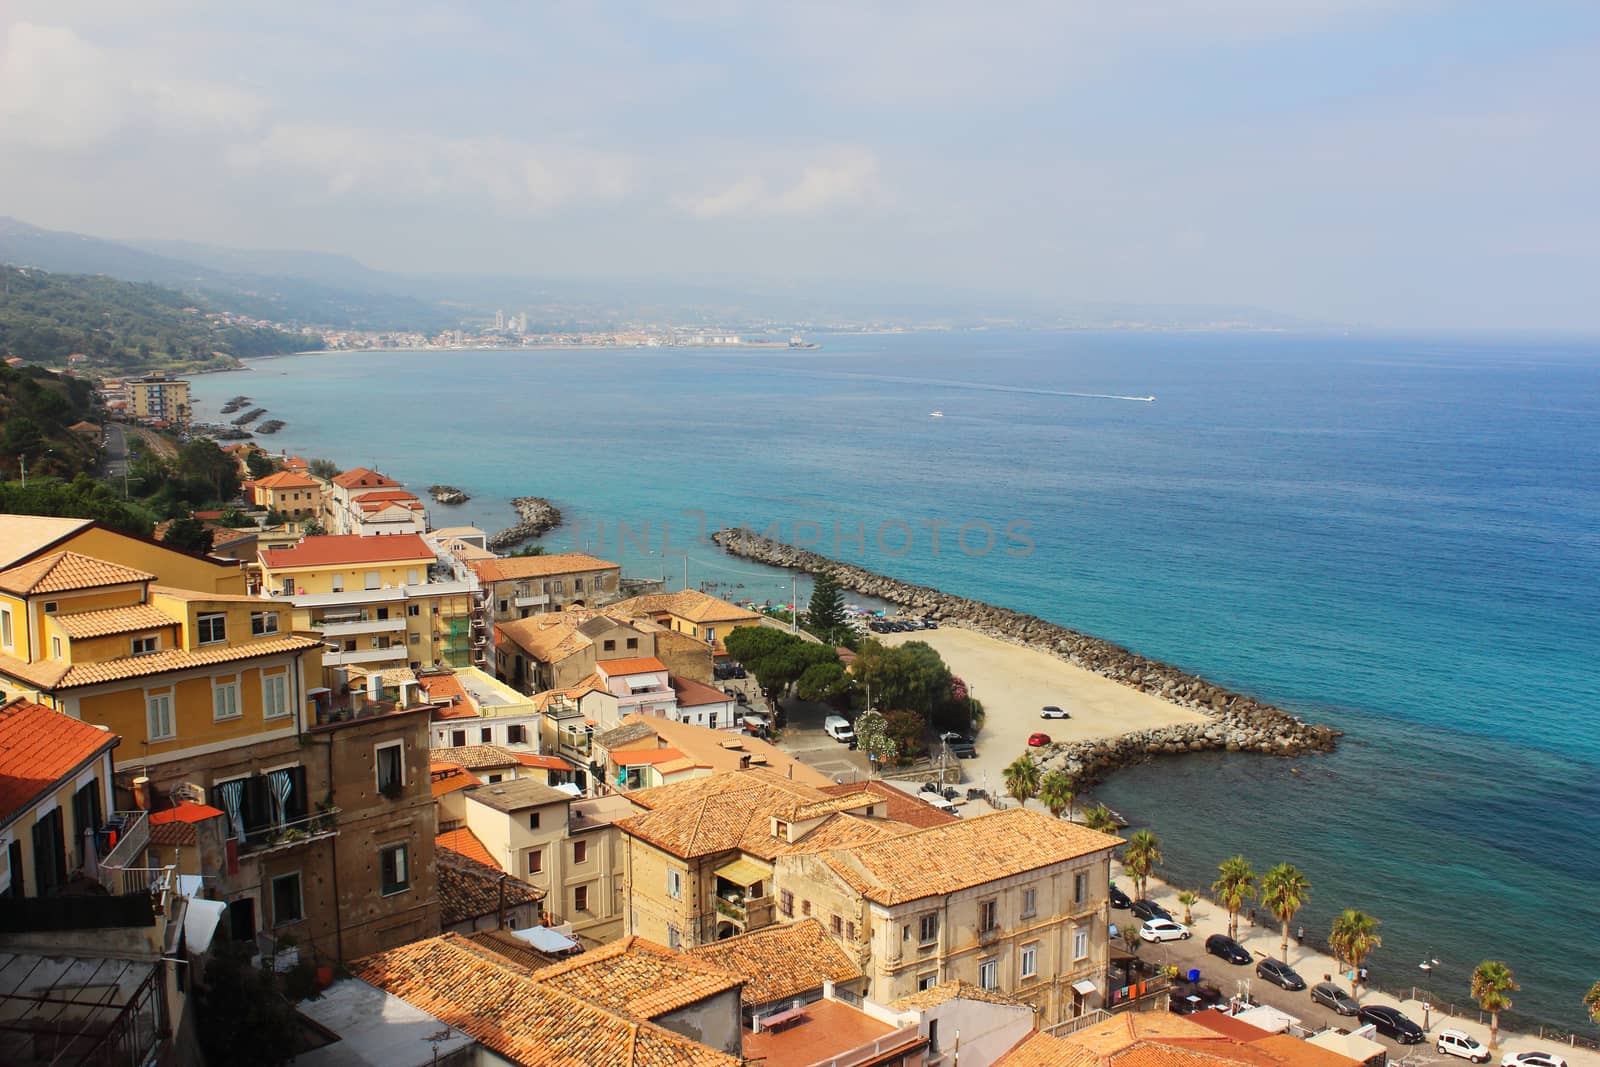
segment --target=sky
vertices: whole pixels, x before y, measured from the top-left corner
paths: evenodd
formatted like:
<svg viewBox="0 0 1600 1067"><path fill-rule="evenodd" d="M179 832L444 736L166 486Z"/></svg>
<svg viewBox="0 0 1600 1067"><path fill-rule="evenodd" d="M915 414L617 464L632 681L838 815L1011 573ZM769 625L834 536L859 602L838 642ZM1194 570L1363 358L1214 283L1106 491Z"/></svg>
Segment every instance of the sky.
<svg viewBox="0 0 1600 1067"><path fill-rule="evenodd" d="M747 280L785 287L1004 294L1049 303L1251 304L1317 320L1394 327L1600 329L1600 3L1529 0L1084 0L586 3L242 2L7 0L0 7L0 211L41 226L109 236L347 253L378 269L593 279Z"/></svg>

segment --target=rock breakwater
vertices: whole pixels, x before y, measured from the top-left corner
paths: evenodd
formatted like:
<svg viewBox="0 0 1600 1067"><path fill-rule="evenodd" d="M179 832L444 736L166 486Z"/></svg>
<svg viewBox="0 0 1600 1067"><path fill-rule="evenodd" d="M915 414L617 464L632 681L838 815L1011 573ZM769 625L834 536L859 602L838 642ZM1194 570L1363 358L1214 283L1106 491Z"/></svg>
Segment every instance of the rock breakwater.
<svg viewBox="0 0 1600 1067"><path fill-rule="evenodd" d="M561 511L545 498L533 496L513 498L511 504L520 518L519 522L490 536L487 540L487 547L497 550L510 547L539 536L559 526L563 520Z"/></svg>
<svg viewBox="0 0 1600 1067"><path fill-rule="evenodd" d="M470 499L469 495L458 487L447 485L433 485L428 488L428 492L436 502L446 505L456 505L464 503Z"/></svg>
<svg viewBox="0 0 1600 1067"><path fill-rule="evenodd" d="M713 532L712 539L733 555L777 567L831 575L845 588L892 603L907 611L1041 651L1124 685L1207 715L1211 721L1140 730L1115 737L1053 746L1045 761L1059 762L1083 781L1150 756L1209 750L1245 751L1283 756L1332 750L1341 732L1325 725L1309 724L1288 712L1103 640L1024 613L905 582L768 538L746 528Z"/></svg>

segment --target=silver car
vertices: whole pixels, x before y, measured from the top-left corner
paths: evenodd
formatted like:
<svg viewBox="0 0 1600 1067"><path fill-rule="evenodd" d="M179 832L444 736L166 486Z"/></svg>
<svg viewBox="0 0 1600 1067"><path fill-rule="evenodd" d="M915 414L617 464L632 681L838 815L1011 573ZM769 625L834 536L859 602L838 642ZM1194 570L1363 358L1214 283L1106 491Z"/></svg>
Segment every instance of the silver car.
<svg viewBox="0 0 1600 1067"><path fill-rule="evenodd" d="M1360 1008L1355 1000L1338 986L1332 983L1321 983L1311 988L1311 999L1343 1016L1355 1016Z"/></svg>

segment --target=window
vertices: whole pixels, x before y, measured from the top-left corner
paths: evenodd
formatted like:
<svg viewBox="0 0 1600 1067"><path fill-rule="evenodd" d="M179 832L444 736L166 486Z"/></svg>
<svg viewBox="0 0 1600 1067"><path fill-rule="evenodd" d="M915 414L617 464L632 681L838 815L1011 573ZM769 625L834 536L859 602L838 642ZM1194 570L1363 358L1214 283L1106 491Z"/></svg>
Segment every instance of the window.
<svg viewBox="0 0 1600 1067"><path fill-rule="evenodd" d="M49 602L43 602L42 609L44 614L55 614L58 610L58 602L51 601Z"/></svg>
<svg viewBox="0 0 1600 1067"><path fill-rule="evenodd" d="M1087 901L1089 894L1089 886L1090 876L1088 872L1079 872L1074 875L1074 904L1083 904Z"/></svg>
<svg viewBox="0 0 1600 1067"><path fill-rule="evenodd" d="M998 973L997 960L989 959L980 963L979 970L979 985L986 990L996 990L998 986Z"/></svg>
<svg viewBox="0 0 1600 1067"><path fill-rule="evenodd" d="M529 829L540 829L541 812L536 811L529 813L528 820Z"/></svg>
<svg viewBox="0 0 1600 1067"><path fill-rule="evenodd" d="M669 924L668 929L668 947L675 950L681 947L681 935L677 927Z"/></svg>
<svg viewBox="0 0 1600 1067"><path fill-rule="evenodd" d="M573 902L574 910L578 912L588 912L588 886L580 886L575 888Z"/></svg>
<svg viewBox="0 0 1600 1067"><path fill-rule="evenodd" d="M1037 890L1033 888L1028 888L1023 891L1022 896L1022 913L1023 917L1033 917L1036 913L1036 900Z"/></svg>
<svg viewBox="0 0 1600 1067"><path fill-rule="evenodd" d="M342 592L344 588L344 580L342 574L334 574L331 579L331 590L334 592Z"/></svg>
<svg viewBox="0 0 1600 1067"><path fill-rule="evenodd" d="M978 915L978 928L980 933L993 931L998 928L997 901L992 899L979 902Z"/></svg>
<svg viewBox="0 0 1600 1067"><path fill-rule="evenodd" d="M584 579L581 577L574 577L574 593L582 593L584 586Z"/></svg>
<svg viewBox="0 0 1600 1067"><path fill-rule="evenodd" d="M0 644L7 649L13 649L14 643L12 613L8 608L0 608Z"/></svg>
<svg viewBox="0 0 1600 1067"><path fill-rule="evenodd" d="M132 638L132 656L138 656L154 654L159 651L159 636L151 636Z"/></svg>
<svg viewBox="0 0 1600 1067"><path fill-rule="evenodd" d="M564 581L560 579L557 579L552 582L552 591L555 593L560 594L564 593Z"/></svg>
<svg viewBox="0 0 1600 1067"><path fill-rule="evenodd" d="M626 639L626 648L630 650L636 650L638 647L638 638L630 638L632 637Z"/></svg>
<svg viewBox="0 0 1600 1067"><path fill-rule="evenodd" d="M170 694L162 694L147 696L147 724L150 741L168 740L176 737L172 712L172 699Z"/></svg>
<svg viewBox="0 0 1600 1067"><path fill-rule="evenodd" d="M409 889L408 853L406 845L402 844L387 847L380 850L382 889L383 895L390 895Z"/></svg>
<svg viewBox="0 0 1600 1067"><path fill-rule="evenodd" d="M528 874L539 874L543 872L542 849L535 849L528 852Z"/></svg>
<svg viewBox="0 0 1600 1067"><path fill-rule="evenodd" d="M1075 961L1086 959L1089 952L1089 934L1087 929L1079 928L1073 931L1073 957Z"/></svg>
<svg viewBox="0 0 1600 1067"><path fill-rule="evenodd" d="M406 581L408 585L416 585L419 581L419 573L417 568L408 568Z"/></svg>
<svg viewBox="0 0 1600 1067"><path fill-rule="evenodd" d="M466 733L464 729L461 730L455 730L451 732L451 743L453 747L464 747L466 743Z"/></svg>
<svg viewBox="0 0 1600 1067"><path fill-rule="evenodd" d="M1020 973L1022 978L1034 978L1037 974L1038 942L1033 942L1022 946L1020 954Z"/></svg>
<svg viewBox="0 0 1600 1067"><path fill-rule="evenodd" d="M403 763L403 741L375 747L375 758L376 784L379 791L389 795L397 794L404 784Z"/></svg>
<svg viewBox="0 0 1600 1067"><path fill-rule="evenodd" d="M614 651L616 647L616 643L614 639L607 639L603 641L603 651Z"/></svg>
<svg viewBox="0 0 1600 1067"><path fill-rule="evenodd" d="M503 614L509 610L509 602L506 598L499 600L499 612Z"/></svg>
<svg viewBox="0 0 1600 1067"><path fill-rule="evenodd" d="M919 975L917 979L917 987L918 991L925 991L933 988L937 983L937 972L926 972Z"/></svg>
<svg viewBox="0 0 1600 1067"><path fill-rule="evenodd" d="M527 743L527 729L525 725L517 724L507 726L507 744L523 744Z"/></svg>
<svg viewBox="0 0 1600 1067"><path fill-rule="evenodd" d="M263 717L269 719L287 716L290 711L288 700L287 674L263 675Z"/></svg>
<svg viewBox="0 0 1600 1067"><path fill-rule="evenodd" d="M52 636L51 640L52 656L57 659L62 658L63 652L63 645L60 636Z"/></svg>
<svg viewBox="0 0 1600 1067"><path fill-rule="evenodd" d="M483 745L492 743L493 735L493 731L491 727L480 728L480 741Z"/></svg>
<svg viewBox="0 0 1600 1067"><path fill-rule="evenodd" d="M408 639L410 644L415 645L420 644L421 635L417 633L410 633Z"/></svg>
<svg viewBox="0 0 1600 1067"><path fill-rule="evenodd" d="M716 633L714 627L706 627L704 633L704 638L707 643L715 643Z"/></svg>
<svg viewBox="0 0 1600 1067"><path fill-rule="evenodd" d="M224 642L226 638L226 615L222 613L205 613L197 616L197 643L204 645Z"/></svg>
<svg viewBox="0 0 1600 1067"><path fill-rule="evenodd" d="M919 944L930 944L937 939L939 927L939 916L937 912L932 912L921 915L919 921Z"/></svg>
<svg viewBox="0 0 1600 1067"><path fill-rule="evenodd" d="M792 892L788 890L784 890L780 892L780 897L779 901L781 914L787 918L792 918L794 913L794 898Z"/></svg>
<svg viewBox="0 0 1600 1067"><path fill-rule="evenodd" d="M811 902L807 899L803 899L801 903L801 912L803 917L809 917L812 913Z"/></svg>
<svg viewBox="0 0 1600 1067"><path fill-rule="evenodd" d="M854 922L846 922L845 927L845 935L847 939L853 942L856 940L856 926Z"/></svg>
<svg viewBox="0 0 1600 1067"><path fill-rule="evenodd" d="M834 914L831 917L831 923L830 928L833 935L837 937L842 936L843 932L843 921L841 916Z"/></svg>
<svg viewBox="0 0 1600 1067"><path fill-rule="evenodd" d="M272 923L274 927L297 921L303 918L303 903L300 873L294 873L272 878Z"/></svg>
<svg viewBox="0 0 1600 1067"><path fill-rule="evenodd" d="M487 776L487 784L496 784L503 781L503 775L499 773L492 773Z"/></svg>
<svg viewBox="0 0 1600 1067"><path fill-rule="evenodd" d="M573 863L580 864L586 862L588 857L588 841L580 840L573 843Z"/></svg>
<svg viewBox="0 0 1600 1067"><path fill-rule="evenodd" d="M409 604L407 607L407 613L408 617L420 617L421 611L421 604Z"/></svg>
<svg viewBox="0 0 1600 1067"><path fill-rule="evenodd" d="M681 899L682 893L682 877L681 872L675 869L669 869L667 873L667 891L670 898L675 899Z"/></svg>
<svg viewBox="0 0 1600 1067"><path fill-rule="evenodd" d="M279 620L277 612L251 612L251 631L253 636L264 636L279 633Z"/></svg>
<svg viewBox="0 0 1600 1067"><path fill-rule="evenodd" d="M381 588L381 576L379 571L369 571L364 573L364 588L367 590L375 590Z"/></svg>
<svg viewBox="0 0 1600 1067"><path fill-rule="evenodd" d="M213 698L214 720L221 721L239 718L241 714L239 703L238 685L234 682L222 683L213 682Z"/></svg>

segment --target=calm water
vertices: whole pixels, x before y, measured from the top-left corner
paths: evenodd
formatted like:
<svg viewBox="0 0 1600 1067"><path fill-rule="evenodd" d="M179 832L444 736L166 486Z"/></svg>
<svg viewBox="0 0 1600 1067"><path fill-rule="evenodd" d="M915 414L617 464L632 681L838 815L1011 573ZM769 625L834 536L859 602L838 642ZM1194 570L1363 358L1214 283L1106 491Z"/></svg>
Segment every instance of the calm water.
<svg viewBox="0 0 1600 1067"><path fill-rule="evenodd" d="M243 392L289 423L273 444L347 465L377 466L417 487L450 481L475 496L463 509L433 508L435 522L507 526L506 499L525 492L551 496L573 522L550 540L624 559L629 573L683 575L732 595L789 601L790 580L693 543L700 522L769 524L871 568L1038 614L1123 643L1347 730L1337 754L1296 762L1210 755L1149 764L1106 783L1100 796L1164 837L1168 879L1207 886L1220 858L1241 850L1261 869L1284 858L1300 864L1316 885L1306 927L1319 933L1339 907L1360 906L1384 920L1385 946L1370 963L1376 980L1398 986L1420 980L1460 1001L1477 960L1504 956L1520 974L1519 1009L1572 1025L1583 1020L1578 997L1600 974L1599 725L1592 661L1600 643L1600 345L1584 341L1278 335L992 334L840 338L821 351L373 353L259 361L251 371L196 380L198 415ZM1156 394L1156 403L1076 397L1068 393ZM1425 952L1444 961L1430 979L1415 968Z"/></svg>

